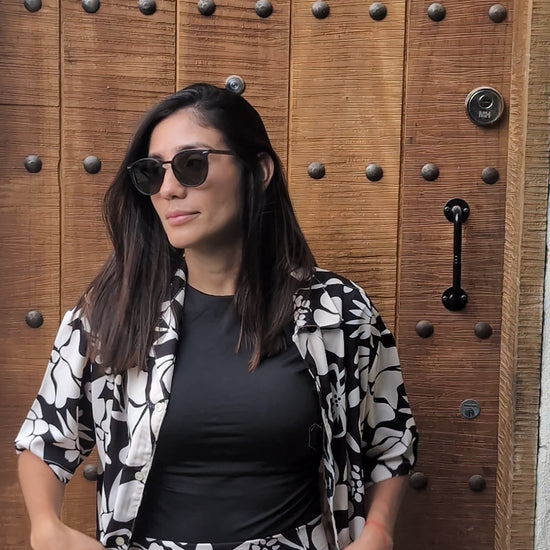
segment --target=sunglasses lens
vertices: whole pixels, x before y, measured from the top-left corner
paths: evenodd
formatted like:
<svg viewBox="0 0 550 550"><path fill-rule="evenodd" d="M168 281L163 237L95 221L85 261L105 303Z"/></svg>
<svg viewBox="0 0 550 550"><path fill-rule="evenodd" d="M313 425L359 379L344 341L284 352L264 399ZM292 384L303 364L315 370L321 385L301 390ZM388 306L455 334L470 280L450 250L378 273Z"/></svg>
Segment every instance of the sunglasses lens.
<svg viewBox="0 0 550 550"><path fill-rule="evenodd" d="M133 182L136 188L143 194L150 195L157 193L161 189L165 171L161 163L153 159L142 159L133 164L131 169Z"/></svg>
<svg viewBox="0 0 550 550"><path fill-rule="evenodd" d="M175 156L173 160L173 168L174 174L180 183L187 187L195 187L201 185L206 179L208 172L208 155L201 152L193 151L182 151Z"/></svg>

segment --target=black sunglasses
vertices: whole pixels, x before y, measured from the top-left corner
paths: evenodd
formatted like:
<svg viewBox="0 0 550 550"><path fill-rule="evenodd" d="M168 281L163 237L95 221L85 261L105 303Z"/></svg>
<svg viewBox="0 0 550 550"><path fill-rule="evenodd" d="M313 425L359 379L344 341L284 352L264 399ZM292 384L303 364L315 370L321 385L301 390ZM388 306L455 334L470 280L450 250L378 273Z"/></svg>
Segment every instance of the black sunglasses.
<svg viewBox="0 0 550 550"><path fill-rule="evenodd" d="M144 195L152 195L158 193L162 186L166 169L163 165L170 164L175 177L180 184L186 187L196 187L201 185L207 177L209 168L208 154L214 154L235 155L232 151L226 150L204 149L186 149L176 154L171 161L162 161L152 158L143 158L136 161L127 167L132 181L137 190Z"/></svg>

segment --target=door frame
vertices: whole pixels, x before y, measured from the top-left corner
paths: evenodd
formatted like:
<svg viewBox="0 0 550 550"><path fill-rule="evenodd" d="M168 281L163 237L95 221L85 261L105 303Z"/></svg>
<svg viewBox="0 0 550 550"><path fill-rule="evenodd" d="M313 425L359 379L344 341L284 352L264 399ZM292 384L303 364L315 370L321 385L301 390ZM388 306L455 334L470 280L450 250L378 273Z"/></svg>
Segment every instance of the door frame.
<svg viewBox="0 0 550 550"><path fill-rule="evenodd" d="M541 369L541 358L548 182L548 152L550 145L550 107L548 99L550 94L550 3L545 0L525 0L515 5L511 90L509 110L510 120L508 156L502 315L501 362L499 390L499 414L496 518L495 531L495 550L521 550L534 548L534 534L537 454L539 420L538 415Z"/></svg>

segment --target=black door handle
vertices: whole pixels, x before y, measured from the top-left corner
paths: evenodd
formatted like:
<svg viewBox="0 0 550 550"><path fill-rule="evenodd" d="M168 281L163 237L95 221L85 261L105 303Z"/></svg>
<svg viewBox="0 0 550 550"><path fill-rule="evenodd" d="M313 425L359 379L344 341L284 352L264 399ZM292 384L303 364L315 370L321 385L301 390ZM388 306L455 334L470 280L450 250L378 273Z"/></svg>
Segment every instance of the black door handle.
<svg viewBox="0 0 550 550"><path fill-rule="evenodd" d="M453 252L453 282L452 287L448 288L442 295L442 303L448 310L455 311L461 310L466 306L468 298L467 294L461 287L462 242L462 226L469 216L470 210L468 205L464 200L456 198L448 201L444 208L445 217L454 225Z"/></svg>

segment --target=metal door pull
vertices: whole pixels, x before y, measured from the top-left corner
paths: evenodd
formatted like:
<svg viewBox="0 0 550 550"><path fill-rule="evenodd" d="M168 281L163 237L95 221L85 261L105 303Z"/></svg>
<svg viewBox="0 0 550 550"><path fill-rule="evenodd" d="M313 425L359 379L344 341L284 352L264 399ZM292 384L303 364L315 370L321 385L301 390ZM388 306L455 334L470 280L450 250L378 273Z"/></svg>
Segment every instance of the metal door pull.
<svg viewBox="0 0 550 550"><path fill-rule="evenodd" d="M461 266L462 244L462 226L469 216L470 210L468 204L462 199L455 198L448 201L444 208L444 213L447 220L454 224L453 253L453 282L452 287L448 288L442 295L442 303L448 310L455 311L461 310L466 306L468 298L467 294L461 287Z"/></svg>

